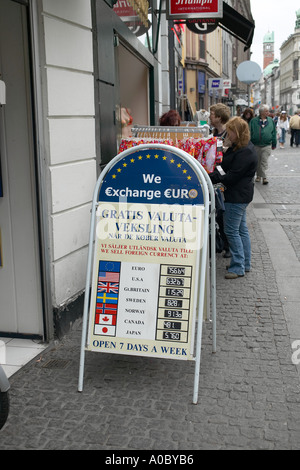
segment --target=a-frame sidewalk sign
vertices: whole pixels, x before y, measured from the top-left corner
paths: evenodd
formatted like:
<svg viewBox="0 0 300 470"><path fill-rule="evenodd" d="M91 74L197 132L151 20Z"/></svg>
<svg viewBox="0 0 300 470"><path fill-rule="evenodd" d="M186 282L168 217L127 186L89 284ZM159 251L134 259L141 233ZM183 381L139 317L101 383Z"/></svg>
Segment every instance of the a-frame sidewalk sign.
<svg viewBox="0 0 300 470"><path fill-rule="evenodd" d="M131 148L114 157L101 173L96 183L92 206L81 346L78 392L83 390L85 351L90 351L195 361L193 404L197 404L200 371L202 332L209 263L209 219L211 224L210 293L208 301L211 306L211 314L213 343L212 350L216 353L216 280L215 257L215 206L214 189L206 172L196 160L184 151L168 145L156 144L145 144Z"/></svg>

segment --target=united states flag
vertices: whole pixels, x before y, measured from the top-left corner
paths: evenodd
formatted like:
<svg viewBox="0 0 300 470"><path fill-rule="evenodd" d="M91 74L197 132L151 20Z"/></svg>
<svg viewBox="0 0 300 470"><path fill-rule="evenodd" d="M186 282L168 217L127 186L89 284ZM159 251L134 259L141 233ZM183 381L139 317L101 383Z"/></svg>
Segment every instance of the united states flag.
<svg viewBox="0 0 300 470"><path fill-rule="evenodd" d="M98 280L100 282L115 282L115 283L119 282L120 277L120 273L116 272L103 272L99 271L99 275Z"/></svg>

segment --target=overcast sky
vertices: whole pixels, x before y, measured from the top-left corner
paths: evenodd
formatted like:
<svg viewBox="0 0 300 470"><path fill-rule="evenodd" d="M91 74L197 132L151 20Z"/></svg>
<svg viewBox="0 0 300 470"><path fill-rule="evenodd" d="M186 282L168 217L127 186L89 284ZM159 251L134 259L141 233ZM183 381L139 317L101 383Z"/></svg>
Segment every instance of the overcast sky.
<svg viewBox="0 0 300 470"><path fill-rule="evenodd" d="M255 31L254 38L251 49L252 53L251 60L258 63L263 69L263 39L266 33L274 31L275 35L275 58L280 59L280 48L282 44L294 31L296 19L296 11L300 9L300 0L251 0L251 8L253 17L255 21Z"/></svg>

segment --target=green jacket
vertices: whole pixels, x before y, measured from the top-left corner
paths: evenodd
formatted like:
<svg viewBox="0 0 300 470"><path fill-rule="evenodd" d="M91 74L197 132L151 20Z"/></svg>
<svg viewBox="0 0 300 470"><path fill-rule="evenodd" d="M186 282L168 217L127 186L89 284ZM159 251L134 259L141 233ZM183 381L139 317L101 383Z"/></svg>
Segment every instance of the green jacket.
<svg viewBox="0 0 300 470"><path fill-rule="evenodd" d="M256 146L262 147L272 145L272 148L275 148L277 144L276 128L273 120L269 117L267 117L267 125L264 127L261 126L260 117L254 117L250 122L250 129L251 139L252 143Z"/></svg>

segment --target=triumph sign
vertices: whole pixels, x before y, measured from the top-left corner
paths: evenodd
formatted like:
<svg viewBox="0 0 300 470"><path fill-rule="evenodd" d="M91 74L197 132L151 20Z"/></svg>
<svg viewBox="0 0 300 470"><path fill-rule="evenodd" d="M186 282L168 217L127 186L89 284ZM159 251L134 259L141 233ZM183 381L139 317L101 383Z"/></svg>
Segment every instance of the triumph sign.
<svg viewBox="0 0 300 470"><path fill-rule="evenodd" d="M167 0L167 19L180 19L203 18L223 18L223 0Z"/></svg>

